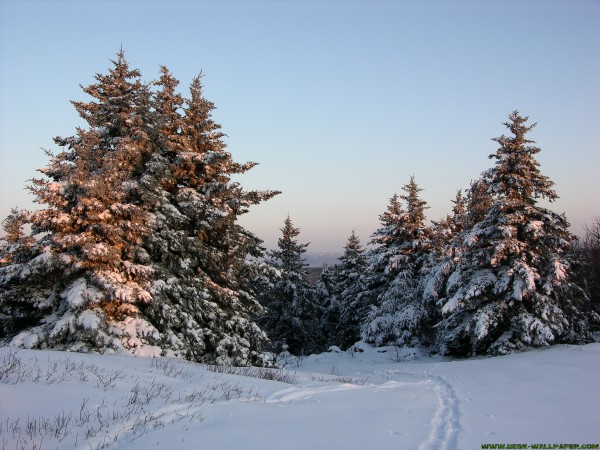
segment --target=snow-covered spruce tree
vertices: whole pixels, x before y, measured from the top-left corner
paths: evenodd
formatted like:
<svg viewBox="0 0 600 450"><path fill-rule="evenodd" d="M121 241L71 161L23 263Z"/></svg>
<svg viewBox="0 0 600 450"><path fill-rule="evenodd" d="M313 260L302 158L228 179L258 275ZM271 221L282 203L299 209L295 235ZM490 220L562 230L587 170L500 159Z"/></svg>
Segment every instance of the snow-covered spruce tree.
<svg viewBox="0 0 600 450"><path fill-rule="evenodd" d="M26 211L21 211L13 207L10 214L2 223L5 234L0 240L2 244L0 247L0 265L6 265L10 263L16 263L25 261L29 258L29 254L36 240L24 232L23 228L29 221L29 213Z"/></svg>
<svg viewBox="0 0 600 450"><path fill-rule="evenodd" d="M336 294L332 302L332 310L336 311L339 318L335 327L332 331L332 342L343 348L348 348L360 339L360 327L369 312L369 305L363 301L369 297L364 295L363 276L367 266L367 260L364 249L361 245L359 238L353 230L346 243L343 254L340 258L336 279Z"/></svg>
<svg viewBox="0 0 600 450"><path fill-rule="evenodd" d="M248 211L250 206L270 198L278 192L245 191L230 178L254 167L256 163L237 164L226 149L220 125L212 119L214 104L203 97L200 76L191 82L189 99L184 99L174 91L179 82L163 66L161 77L155 84L160 88L153 99L158 131L158 148L146 166L140 182L140 194L147 200L153 231L144 242L143 247L154 270L153 298L144 311L161 335L161 347L189 359L236 365L261 364L259 351L267 336L249 318L261 312L252 283L258 269L256 258L262 255L261 241L237 223L238 216Z"/></svg>
<svg viewBox="0 0 600 450"><path fill-rule="evenodd" d="M98 83L84 89L96 102L74 104L89 126L88 130L78 129L77 136L56 141L67 149L51 159L50 166L42 171L50 180L35 180L34 190L39 201L49 208L28 215L34 234L45 233L33 246L27 261L4 264L0 273L0 296L3 318L22 303L31 311L25 331L12 339L13 344L34 347L51 347L87 351L121 351L145 355L171 354L199 361L238 364L259 363L258 350L266 335L248 319L260 309L249 283L256 269L246 258L261 253L260 241L235 223L237 215L276 192L246 192L229 178L253 167L253 163L241 165L233 162L210 115L213 105L202 97L199 79L193 81L189 101L174 92L177 82L164 67L155 94L139 82L140 72L129 70L122 51L109 75L97 75ZM9 338L19 331L11 324Z"/></svg>
<svg viewBox="0 0 600 450"><path fill-rule="evenodd" d="M441 319L441 306L439 302L445 291L445 287L449 276L460 261L463 249L462 238L468 223L467 199L462 194L462 190L458 190L454 200L453 213L442 220L433 222L431 239L432 245L423 268L420 282L423 301L427 306L431 316L432 323L435 323Z"/></svg>
<svg viewBox="0 0 600 450"><path fill-rule="evenodd" d="M13 267L13 271L22 264L30 260L34 254L35 239L24 232L23 228L29 221L29 213L12 208L10 215L2 222L5 235L0 241L0 274L4 274L4 268ZM15 285L11 292L16 295L12 298L4 298L0 295L0 339L13 335L20 330L28 326L34 325L40 318L40 311L30 302L19 301L19 290ZM27 286L23 286L20 291L25 293Z"/></svg>
<svg viewBox="0 0 600 450"><path fill-rule="evenodd" d="M402 208L398 195L396 193L390 198L386 211L379 216L381 227L374 232L369 243L373 246L365 253L367 265L359 281L362 291L358 294L360 306L364 307L366 313L377 307L380 295L392 281L394 275L390 272L391 262L397 253L399 245L401 245L400 232L405 212ZM366 314L361 320L361 330L366 319Z"/></svg>
<svg viewBox="0 0 600 450"><path fill-rule="evenodd" d="M27 241L28 250L24 252L22 244L17 244L11 253L17 257L0 268L0 303L5 337L11 337L26 328L12 340L12 344L30 347L51 347L85 351L95 349L132 347L125 338L140 305L150 301L149 284L152 269L135 261L137 249L147 231L147 214L137 201L130 182L152 150L147 124L150 111L150 91L139 81L140 75L137 70L130 70L121 51L107 75L96 75L96 83L83 89L94 101L73 103L79 114L90 125L88 129L79 128L74 137L54 139L64 150L51 158L48 166L40 170L46 178L33 180L31 188L39 204L46 205L45 209L21 215L22 223L31 226L33 236L42 236L34 243Z"/></svg>
<svg viewBox="0 0 600 450"><path fill-rule="evenodd" d="M452 215L450 219L451 231L451 235L456 235L463 231L467 215L467 200L464 196L460 188L457 192L454 200L452 200L453 206L452 211Z"/></svg>
<svg viewBox="0 0 600 450"><path fill-rule="evenodd" d="M535 156L540 150L525 136L536 125L526 126L527 118L514 111L505 125L511 132L511 136L504 135L494 139L499 145L498 151L489 157L496 160L496 165L482 176L492 195L491 206L485 218L464 236L464 250L459 263L448 279L443 308L444 319L439 325L440 346L443 353L459 356L478 354L504 354L528 346L543 346L563 342L585 342L590 338L582 308L587 300L582 290L570 280L571 261L568 254L573 238L569 231L566 218L538 205L538 199L542 198L553 201L557 196L548 177L541 174Z"/></svg>
<svg viewBox="0 0 600 450"><path fill-rule="evenodd" d="M441 309L445 292L446 284L450 275L461 261L462 254L465 250L464 239L473 227L485 218L491 206L492 198L491 194L487 192L488 186L484 180L480 179L471 182L466 197L462 195L462 190L458 191L454 200L453 214L438 222L433 222L432 233L432 250L429 255L428 260L423 271L422 284L423 299L428 306L434 322L441 320Z"/></svg>
<svg viewBox="0 0 600 450"><path fill-rule="evenodd" d="M394 244L389 254L386 270L390 281L386 284L378 299L378 306L371 310L362 329L363 339L376 345L427 346L432 342L432 327L430 315L420 293L419 284L422 269L431 247L431 231L425 224L425 216L426 202L419 197L419 189L414 178L411 176L409 183L403 187L405 194L400 197L406 202L406 211L401 215L392 232Z"/></svg>
<svg viewBox="0 0 600 450"><path fill-rule="evenodd" d="M485 179L480 179L471 181L470 187L467 191L466 204L466 214L463 223L463 228L466 230L470 230L477 224L485 219L492 205L492 196L487 183Z"/></svg>
<svg viewBox="0 0 600 450"><path fill-rule="evenodd" d="M339 320L339 310L335 300L337 287L336 282L337 266L331 267L327 264L323 264L319 277L314 287L314 297L318 310L322 311L322 316L319 324L323 341L323 346L327 348L332 345L338 345L337 341L334 337L334 333L338 326Z"/></svg>
<svg viewBox="0 0 600 450"><path fill-rule="evenodd" d="M591 306L596 312L600 313L600 217L595 217L592 225L585 227L586 234L576 247L576 252L577 258L580 263L580 270L578 270L576 275L580 286L582 286L591 302ZM594 329L598 329L599 323L594 323Z"/></svg>
<svg viewBox="0 0 600 450"><path fill-rule="evenodd" d="M458 190L453 201L453 214L447 216L441 220L437 221L432 221L431 234L431 244L432 256L441 256L448 253L448 247L453 245L456 236L460 234L465 226L467 218L467 199L462 195L462 190Z"/></svg>
<svg viewBox="0 0 600 450"><path fill-rule="evenodd" d="M272 280L271 287L260 293L259 300L266 309L265 313L257 319L258 324L264 329L271 340L273 351L279 353L286 348L291 354L300 355L309 354L322 349L323 339L320 325L323 315L314 298L314 291L310 285L308 278L307 265L302 257L309 244L300 244L296 238L300 233L300 229L295 227L288 215L281 230L282 234L278 241L278 249L267 252L277 272L276 278Z"/></svg>

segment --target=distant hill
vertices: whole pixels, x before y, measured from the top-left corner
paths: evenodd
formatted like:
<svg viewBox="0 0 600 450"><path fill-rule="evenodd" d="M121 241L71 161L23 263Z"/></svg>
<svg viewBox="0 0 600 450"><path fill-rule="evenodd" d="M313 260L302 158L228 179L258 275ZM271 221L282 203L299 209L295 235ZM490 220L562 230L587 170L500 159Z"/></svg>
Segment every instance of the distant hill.
<svg viewBox="0 0 600 450"><path fill-rule="evenodd" d="M314 268L321 268L322 265L325 264L332 266L339 263L339 259L342 255L342 253L334 252L319 252L315 253L305 253L304 258L309 266L309 267Z"/></svg>
<svg viewBox="0 0 600 450"><path fill-rule="evenodd" d="M321 253L309 253L305 254L305 259L309 266L308 271L309 280L312 285L316 284L319 278L323 265L327 264L328 266L332 267L340 262L339 259L342 253L326 252Z"/></svg>
<svg viewBox="0 0 600 450"><path fill-rule="evenodd" d="M329 266L333 266L339 263L339 257L343 254L334 252L323 252L319 253L306 253L304 257L305 260L309 266L308 269L309 282L313 285L318 281L323 265L326 264Z"/></svg>

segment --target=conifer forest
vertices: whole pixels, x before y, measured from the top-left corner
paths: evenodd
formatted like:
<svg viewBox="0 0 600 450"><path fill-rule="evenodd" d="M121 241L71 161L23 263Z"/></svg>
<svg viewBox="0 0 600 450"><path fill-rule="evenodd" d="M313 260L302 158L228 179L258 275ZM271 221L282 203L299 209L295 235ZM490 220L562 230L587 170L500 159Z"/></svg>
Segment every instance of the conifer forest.
<svg viewBox="0 0 600 450"><path fill-rule="evenodd" d="M15 208L2 222L5 234L0 242L0 342L22 348L177 357L197 362L237 366L276 366L276 354L306 355L337 347L347 350L361 340L373 346L417 348L429 353L461 358L479 355L502 355L533 347L593 342L592 333L600 328L600 218L588 228L582 240L570 233L568 217L550 208L558 195L535 157L542 151L533 140L535 123L517 110L507 114L505 134L494 138L497 149L490 157L490 168L466 181L464 189L447 193L454 206L446 217L431 222L427 217L427 202L414 175L402 180L379 217L380 225L365 243L352 231L337 264L323 267L316 283L310 282L304 255L308 247L290 216L283 217L277 248L266 251L261 240L238 223L238 217L280 193L275 190L247 191L238 180L257 163L236 161L225 145L223 131L212 115L215 105L204 96L201 76L194 79L187 90L181 90L175 76L163 65L156 80L146 84L120 51L105 74L96 74L94 83L82 89L90 100L71 102L86 125L70 136L54 138L57 150L47 153L47 164L27 187L41 208L32 211Z"/></svg>

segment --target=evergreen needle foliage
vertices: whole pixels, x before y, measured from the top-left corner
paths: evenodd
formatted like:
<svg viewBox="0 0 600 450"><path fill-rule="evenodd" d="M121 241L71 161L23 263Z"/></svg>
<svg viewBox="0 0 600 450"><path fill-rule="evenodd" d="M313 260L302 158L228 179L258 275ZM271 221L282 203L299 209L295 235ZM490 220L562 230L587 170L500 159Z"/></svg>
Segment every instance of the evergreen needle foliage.
<svg viewBox="0 0 600 450"><path fill-rule="evenodd" d="M40 171L45 177L33 180L30 187L38 203L46 207L36 212L14 211L5 222L7 233L0 260L0 338L17 346L103 352L127 352L140 355L173 355L195 360L238 365L261 364L260 350L267 337L249 318L261 311L252 282L260 269L256 259L262 255L261 241L237 224L237 218L251 206L275 196L276 191L246 191L230 178L251 169L256 163L235 163L211 114L215 106L203 97L200 76L192 80L189 99L176 92L178 81L162 66L160 79L150 85L142 84L140 71L130 69L122 50L107 74L96 74L96 83L82 89L93 98L88 102L72 102L79 114L87 122L87 128L78 128L74 136L54 140L63 149L50 157L49 165ZM22 228L27 226L32 230L27 237Z"/></svg>
<svg viewBox="0 0 600 450"><path fill-rule="evenodd" d="M321 350L323 345L322 326L321 319L325 313L317 303L315 297L315 292L308 280L307 265L302 257L309 244L300 244L296 238L300 233L300 229L294 226L289 216L284 220L284 225L280 230L282 234L278 241L278 249L269 252L270 261L272 269L269 275L263 280L260 300L266 310L265 314L258 317L257 321L265 330L271 340L274 353L285 351L298 355L304 355Z"/></svg>
<svg viewBox="0 0 600 450"><path fill-rule="evenodd" d="M449 355L465 356L476 354L503 354L529 346L542 346L558 343L576 343L589 341L588 319L584 314L588 300L582 289L573 282L572 272L574 264L571 251L575 238L568 230L569 224L566 218L539 205L539 199L555 200L557 196L548 177L541 174L535 155L541 151L526 136L536 125L527 125L527 118L514 111L505 124L512 134L493 139L499 144L499 149L489 157L495 160L495 166L484 173L479 186L485 185L490 196L489 206L484 217L479 211L471 216L481 220L457 236L459 255L449 264L444 260L446 279L438 301L444 319L438 324L440 349Z"/></svg>
<svg viewBox="0 0 600 450"><path fill-rule="evenodd" d="M526 136L536 125L527 125L528 119L514 110L505 125L511 134L493 139L500 147L491 157L495 165L472 183L464 196L461 190L456 193L452 214L430 226L425 225L425 205L413 176L403 188L404 194L391 197L387 210L380 216L381 226L372 236L371 246L363 265L356 235L350 237L340 264L333 268L333 285L324 290L325 281L319 285L319 293L329 292L329 309L326 327L329 343L348 347L361 338L372 344L419 347L449 355L462 357L480 354L504 354L527 347L545 346L560 343L582 343L591 341L590 329L598 326L596 259L597 227L591 230L582 245L578 246L565 217L539 205L540 198L551 202L557 198L550 179L542 174L535 156L541 150ZM582 276L577 274L577 268L583 268Z"/></svg>

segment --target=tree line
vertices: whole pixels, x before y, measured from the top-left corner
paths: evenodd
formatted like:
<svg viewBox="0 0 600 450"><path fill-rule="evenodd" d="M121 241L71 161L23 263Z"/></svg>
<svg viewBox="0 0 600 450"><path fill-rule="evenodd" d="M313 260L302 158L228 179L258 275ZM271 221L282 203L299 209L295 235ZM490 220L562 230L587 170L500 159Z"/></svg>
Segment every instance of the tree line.
<svg viewBox="0 0 600 450"><path fill-rule="evenodd" d="M157 80L143 84L139 70L130 69L122 50L106 74L96 74L95 83L83 89L93 100L72 104L88 125L69 137L53 139L61 151L48 154L49 163L28 186L43 209L32 211L14 209L3 223L6 234L0 248L0 340L15 346L110 353L125 352L148 356L166 355L219 364L269 364L263 350L301 354L322 350L333 344L347 348L360 339L376 345L418 346L448 355L501 354L529 346L589 342L598 321L597 277L581 275L598 269L591 240L578 245L565 217L540 206L539 199L554 200L557 196L534 156L541 150L525 136L533 127L515 110L505 124L511 134L496 139L495 165L455 197L452 215L426 226L426 203L413 176L398 195L393 195L367 251L352 232L337 266L323 270L316 286L310 286L302 256L308 246L298 242L299 229L286 217L277 249L266 253L259 238L236 223L251 206L272 198L278 191L247 191L231 177L252 169L257 163L236 163L226 148L220 126L212 118L214 104L203 97L200 75L191 82L187 98L177 91L178 81L164 65Z"/></svg>
<svg viewBox="0 0 600 450"><path fill-rule="evenodd" d="M464 194L461 189L456 193L452 214L427 226L425 222L426 202L422 200L414 176L402 189L404 194L391 197L386 211L379 216L381 227L372 234L369 247L363 247L354 232L349 236L339 263L333 266L323 266L319 280L311 290L306 279L306 268L299 263L307 245L300 245L293 239L300 234L287 217L278 246L296 250L288 253L272 252L272 262L280 271L263 301L275 315L264 323L275 352L288 350L294 353L308 353L322 350L332 345L348 348L361 339L375 346L406 346L457 357L506 354L527 347L538 347L561 343L584 343L592 341L591 331L598 329L600 245L597 220L582 242L569 233L566 218L536 204L537 198L554 196L550 180L529 168L526 173L537 180L541 189L550 189L545 195L526 185L529 181L516 182L501 166L506 163L514 167L526 166L523 162L510 161L502 145L496 154L500 163L472 182ZM522 125L514 129L527 132L534 126L525 126L526 119L513 111L507 128L517 121ZM528 194L496 195L497 182ZM298 332L289 326L277 328L281 317L311 337L297 341ZM305 297L301 300L281 301L286 290ZM298 260L293 271L283 258ZM515 158L532 158L521 148ZM303 279L303 290L293 290L299 279ZM532 142L513 136L510 141Z"/></svg>

